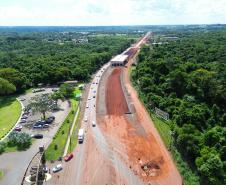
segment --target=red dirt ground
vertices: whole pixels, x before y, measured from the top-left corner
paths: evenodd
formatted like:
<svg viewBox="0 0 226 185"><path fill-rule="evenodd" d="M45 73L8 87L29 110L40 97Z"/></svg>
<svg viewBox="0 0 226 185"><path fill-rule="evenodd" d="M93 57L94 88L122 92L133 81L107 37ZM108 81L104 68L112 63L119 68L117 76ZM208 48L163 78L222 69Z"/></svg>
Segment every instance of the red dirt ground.
<svg viewBox="0 0 226 185"><path fill-rule="evenodd" d="M121 68L116 68L109 77L108 81L108 85L106 89L106 103L107 111L108 115L123 115L124 113L129 111L125 98L119 98L124 96L120 82L120 80Z"/></svg>
<svg viewBox="0 0 226 185"><path fill-rule="evenodd" d="M115 68L109 77L106 89L106 106L108 115L102 118L102 129L116 150L121 156L125 162L133 171L137 175L146 182L151 182L163 185L182 185L182 180L171 158L169 153L163 143L153 123L143 105L141 104L135 91L130 84L128 76L128 68L123 69L121 68ZM120 76L122 72L124 73L125 83L126 86L136 110L136 113L130 119L123 113L128 112L128 107L121 87ZM130 61L128 65L131 65L132 61ZM143 129L144 132L138 131Z"/></svg>

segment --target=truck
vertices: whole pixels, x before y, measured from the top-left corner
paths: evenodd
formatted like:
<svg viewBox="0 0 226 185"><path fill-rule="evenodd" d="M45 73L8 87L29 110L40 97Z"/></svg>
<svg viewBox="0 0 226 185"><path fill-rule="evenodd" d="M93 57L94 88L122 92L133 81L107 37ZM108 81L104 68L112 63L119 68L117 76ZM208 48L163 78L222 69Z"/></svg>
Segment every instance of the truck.
<svg viewBox="0 0 226 185"><path fill-rule="evenodd" d="M84 129L79 129L78 136L78 140L79 144L83 143L84 137Z"/></svg>

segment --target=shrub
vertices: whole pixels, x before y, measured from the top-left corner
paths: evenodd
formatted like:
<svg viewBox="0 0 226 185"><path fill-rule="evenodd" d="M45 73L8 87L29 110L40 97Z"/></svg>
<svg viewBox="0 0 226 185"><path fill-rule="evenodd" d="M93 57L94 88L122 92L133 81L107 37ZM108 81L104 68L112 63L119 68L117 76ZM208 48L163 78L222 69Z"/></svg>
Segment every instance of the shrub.
<svg viewBox="0 0 226 185"><path fill-rule="evenodd" d="M5 150L5 143L1 142L0 143L0 154L2 154Z"/></svg>
<svg viewBox="0 0 226 185"><path fill-rule="evenodd" d="M30 147L31 143L31 139L30 135L26 133L21 133L13 132L9 135L8 140L8 146L17 146L18 150L24 150Z"/></svg>

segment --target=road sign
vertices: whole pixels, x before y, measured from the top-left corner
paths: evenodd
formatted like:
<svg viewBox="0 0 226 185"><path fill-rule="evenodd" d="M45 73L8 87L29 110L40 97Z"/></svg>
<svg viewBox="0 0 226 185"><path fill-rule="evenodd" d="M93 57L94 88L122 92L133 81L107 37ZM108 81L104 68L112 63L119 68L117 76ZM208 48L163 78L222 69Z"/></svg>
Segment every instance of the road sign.
<svg viewBox="0 0 226 185"><path fill-rule="evenodd" d="M156 115L164 119L165 120L169 120L169 114L166 112L165 112L160 109L156 107L155 106L155 111Z"/></svg>

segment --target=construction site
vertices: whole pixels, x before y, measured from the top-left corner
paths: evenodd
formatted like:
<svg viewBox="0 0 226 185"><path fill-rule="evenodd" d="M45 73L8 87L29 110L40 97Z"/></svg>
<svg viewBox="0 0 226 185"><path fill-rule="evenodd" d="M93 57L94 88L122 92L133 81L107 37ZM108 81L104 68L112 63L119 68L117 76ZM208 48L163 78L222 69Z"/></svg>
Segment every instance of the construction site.
<svg viewBox="0 0 226 185"><path fill-rule="evenodd" d="M118 67L109 69L105 76L101 82L101 86L103 86L101 97L102 99L105 86L105 105L99 101L97 114L100 127L110 145L120 157L134 173L137 176L144 182L153 184L170 185L182 185L182 180L174 164L155 127L144 107L139 100L135 91L131 86L128 75L128 68L133 63L131 59L125 68ZM103 106L107 107L103 112Z"/></svg>
<svg viewBox="0 0 226 185"><path fill-rule="evenodd" d="M182 179L170 155L154 125L154 124L144 106L140 101L136 92L132 86L129 77L129 69L136 57L140 48L145 41L147 36L139 40L135 46L126 50L123 54L127 53L127 57L128 61L123 65L116 66L109 64L99 81L96 102L95 110L89 113L89 119L96 120L97 125L94 128L85 122L81 124L86 125L86 127L84 143L76 147L74 154L75 157L66 165L58 178L54 178L47 183L50 185L60 185L64 184L73 185L114 185L183 185Z"/></svg>

